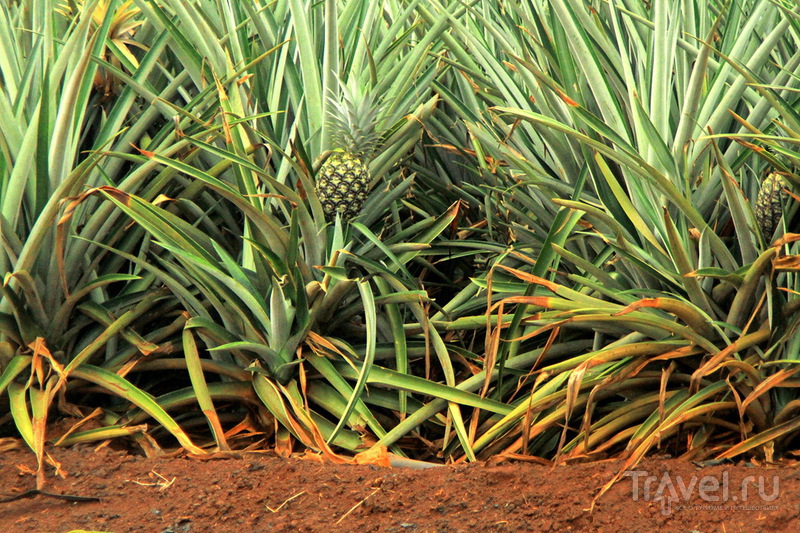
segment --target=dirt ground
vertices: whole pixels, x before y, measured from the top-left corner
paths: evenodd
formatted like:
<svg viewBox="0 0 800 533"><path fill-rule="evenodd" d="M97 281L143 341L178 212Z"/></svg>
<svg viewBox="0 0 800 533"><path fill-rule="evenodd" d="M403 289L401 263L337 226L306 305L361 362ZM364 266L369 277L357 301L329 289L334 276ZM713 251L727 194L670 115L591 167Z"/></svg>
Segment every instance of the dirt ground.
<svg viewBox="0 0 800 533"><path fill-rule="evenodd" d="M28 492L35 488L35 459L31 452L16 445L0 453L0 521L4 533L88 531L179 533L195 532L326 531L446 532L467 531L593 531L616 532L652 531L711 532L800 531L800 470L790 465L756 466L749 464L699 464L667 458L648 459L626 475L597 501L593 511L589 511L594 494L622 468L618 461L550 467L524 461L448 466L421 470L360 465L338 465L300 458L283 459L268 454L244 453L204 460L183 456L144 458L106 447L52 448L48 450L61 472L49 465L42 495ZM56 498L79 496L88 500Z"/></svg>

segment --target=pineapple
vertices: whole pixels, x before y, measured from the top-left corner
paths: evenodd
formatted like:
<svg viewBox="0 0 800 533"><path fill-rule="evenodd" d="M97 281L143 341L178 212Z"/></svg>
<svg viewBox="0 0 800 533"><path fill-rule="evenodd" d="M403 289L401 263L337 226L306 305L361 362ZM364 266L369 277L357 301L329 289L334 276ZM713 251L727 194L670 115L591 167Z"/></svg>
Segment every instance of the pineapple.
<svg viewBox="0 0 800 533"><path fill-rule="evenodd" d="M774 233L783 215L783 204L788 198L788 194L786 191L787 184L784 178L777 172L774 171L769 173L760 186L756 202L755 214L760 228L766 240L770 240Z"/></svg>
<svg viewBox="0 0 800 533"><path fill-rule="evenodd" d="M342 98L330 98L331 109L328 119L330 129L333 152L318 171L316 189L327 220L334 220L338 212L343 220L348 220L359 214L369 192L371 181L368 165L379 137L376 129L379 110L370 94L358 94L358 91L342 86Z"/></svg>

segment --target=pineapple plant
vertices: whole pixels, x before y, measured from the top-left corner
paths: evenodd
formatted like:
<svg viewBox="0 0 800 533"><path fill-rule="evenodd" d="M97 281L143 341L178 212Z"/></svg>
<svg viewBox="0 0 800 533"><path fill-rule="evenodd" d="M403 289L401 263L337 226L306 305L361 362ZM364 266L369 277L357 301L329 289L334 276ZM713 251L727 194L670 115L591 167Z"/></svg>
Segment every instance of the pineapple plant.
<svg viewBox="0 0 800 533"><path fill-rule="evenodd" d="M318 170L316 187L318 197L328 220L334 220L338 213L344 221L350 219L359 214L369 192L372 178L368 165L380 136L377 130L377 117L380 110L373 96L368 92L361 93L356 89L350 89L342 85L340 97L329 97L330 109L327 120L331 137L332 153Z"/></svg>
<svg viewBox="0 0 800 533"><path fill-rule="evenodd" d="M111 0L101 0L94 4L85 0L67 0L56 6L56 11L72 22L82 14L88 14L92 18L91 32L99 30L107 17L112 17L108 30L108 40L116 49L130 64L138 69L139 63L133 49L137 48L146 51L146 47L133 39L138 28L144 22L141 18L141 10L134 4L133 0L126 0L119 5L110 13L112 6ZM118 94L123 85L122 81L104 67L100 67L95 74L94 81L94 87L103 97L104 101L109 100ZM107 44L102 50L100 58L117 68L123 69L122 63Z"/></svg>
<svg viewBox="0 0 800 533"><path fill-rule="evenodd" d="M761 183L757 196L755 212L757 221L760 229L765 239L770 240L776 229L783 215L783 205L788 198L788 194L786 190L787 184L784 178L776 171L771 171Z"/></svg>

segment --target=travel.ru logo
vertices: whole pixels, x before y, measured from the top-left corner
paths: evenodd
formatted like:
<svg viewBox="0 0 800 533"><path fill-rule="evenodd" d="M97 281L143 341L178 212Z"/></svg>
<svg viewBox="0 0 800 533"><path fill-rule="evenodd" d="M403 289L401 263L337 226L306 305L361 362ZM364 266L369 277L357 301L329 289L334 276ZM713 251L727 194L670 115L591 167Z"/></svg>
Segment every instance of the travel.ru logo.
<svg viewBox="0 0 800 533"><path fill-rule="evenodd" d="M713 510L772 510L778 507L774 505L764 505L764 502L771 502L779 498L779 478L776 474L770 477L760 475L744 477L740 483L731 483L727 471L722 472L721 476L709 475L701 476L693 475L687 479L679 475L672 475L665 471L660 477L645 471L625 471L624 476L632 478L632 501L645 501L660 502L662 514L667 515L675 511L696 509ZM705 503L699 505L690 503L697 497Z"/></svg>

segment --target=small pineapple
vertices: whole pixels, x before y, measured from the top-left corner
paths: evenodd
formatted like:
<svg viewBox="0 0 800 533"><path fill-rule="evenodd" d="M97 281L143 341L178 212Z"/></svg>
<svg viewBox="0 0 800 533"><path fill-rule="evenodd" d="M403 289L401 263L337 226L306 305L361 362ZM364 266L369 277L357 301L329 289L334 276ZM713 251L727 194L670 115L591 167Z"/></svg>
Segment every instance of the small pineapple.
<svg viewBox="0 0 800 533"><path fill-rule="evenodd" d="M379 137L376 131L377 117L379 110L370 94L361 94L342 86L342 98L329 98L331 110L328 116L333 152L318 171L316 189L326 217L330 220L335 219L337 212L345 221L359 214L369 192L371 180L368 164Z"/></svg>
<svg viewBox="0 0 800 533"><path fill-rule="evenodd" d="M788 200L788 194L785 190L788 186L784 178L777 172L773 171L768 174L761 184L757 197L755 210L756 218L763 235L766 240L770 240L774 233L783 215L783 204Z"/></svg>

